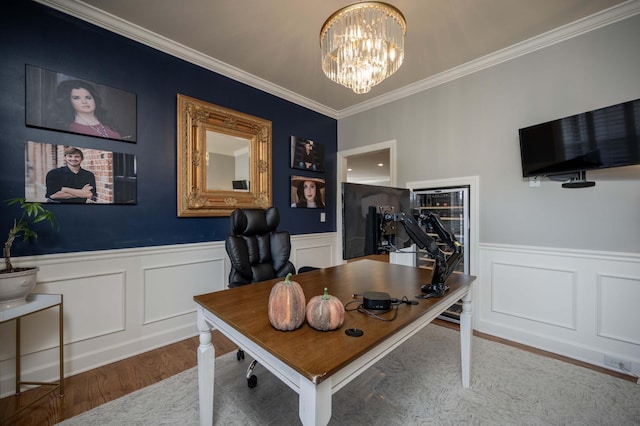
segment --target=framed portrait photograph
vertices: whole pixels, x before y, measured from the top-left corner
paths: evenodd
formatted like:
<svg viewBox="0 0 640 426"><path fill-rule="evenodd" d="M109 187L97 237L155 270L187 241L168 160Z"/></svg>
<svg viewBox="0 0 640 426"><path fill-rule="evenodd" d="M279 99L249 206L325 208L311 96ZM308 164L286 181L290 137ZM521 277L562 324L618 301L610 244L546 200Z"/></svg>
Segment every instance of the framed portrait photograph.
<svg viewBox="0 0 640 426"><path fill-rule="evenodd" d="M27 141L25 145L25 197L27 201L47 203L74 204L137 204L137 168L135 155L94 149Z"/></svg>
<svg viewBox="0 0 640 426"><path fill-rule="evenodd" d="M300 138L295 136L291 136L291 167L297 169L321 172L324 172L324 148L323 144L307 139Z"/></svg>
<svg viewBox="0 0 640 426"><path fill-rule="evenodd" d="M26 125L30 126L133 143L137 142L136 94L56 72L26 65Z"/></svg>
<svg viewBox="0 0 640 426"><path fill-rule="evenodd" d="M296 208L325 208L325 179L314 177L291 175L291 207Z"/></svg>

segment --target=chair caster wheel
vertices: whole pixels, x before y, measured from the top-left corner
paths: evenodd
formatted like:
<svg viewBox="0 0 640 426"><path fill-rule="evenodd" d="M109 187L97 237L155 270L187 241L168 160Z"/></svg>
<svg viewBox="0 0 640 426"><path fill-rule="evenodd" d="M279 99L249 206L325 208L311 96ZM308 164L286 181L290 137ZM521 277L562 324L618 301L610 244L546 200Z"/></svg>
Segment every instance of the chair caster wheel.
<svg viewBox="0 0 640 426"><path fill-rule="evenodd" d="M251 388L255 388L257 385L257 378L255 375L251 375L247 380L248 387Z"/></svg>
<svg viewBox="0 0 640 426"><path fill-rule="evenodd" d="M244 351L240 350L238 350L236 356L237 354L237 360L240 361L244 359L245 357Z"/></svg>

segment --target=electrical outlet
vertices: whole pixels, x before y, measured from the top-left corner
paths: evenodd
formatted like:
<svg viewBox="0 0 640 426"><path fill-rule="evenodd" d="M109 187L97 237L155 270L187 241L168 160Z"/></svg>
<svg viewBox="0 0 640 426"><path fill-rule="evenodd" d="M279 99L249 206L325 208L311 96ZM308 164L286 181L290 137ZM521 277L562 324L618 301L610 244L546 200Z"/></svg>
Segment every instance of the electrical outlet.
<svg viewBox="0 0 640 426"><path fill-rule="evenodd" d="M326 220L326 214L325 212L321 212L320 215L320 222L325 222Z"/></svg>
<svg viewBox="0 0 640 426"><path fill-rule="evenodd" d="M621 358L609 355L604 355L604 364L611 367L615 368L624 372L628 372L632 371L632 365L631 361Z"/></svg>

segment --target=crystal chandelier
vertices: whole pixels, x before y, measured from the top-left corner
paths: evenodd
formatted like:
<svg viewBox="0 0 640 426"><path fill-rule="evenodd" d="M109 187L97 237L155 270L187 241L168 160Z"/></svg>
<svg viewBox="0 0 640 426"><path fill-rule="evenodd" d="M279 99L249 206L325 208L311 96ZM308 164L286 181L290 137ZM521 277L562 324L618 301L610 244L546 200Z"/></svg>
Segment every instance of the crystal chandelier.
<svg viewBox="0 0 640 426"><path fill-rule="evenodd" d="M329 17L324 24L320 33L320 40L323 72L332 80L351 89L356 93L361 94L369 92L372 87L378 84L391 75L401 66L404 58L404 36L406 32L405 18L399 10L389 4L381 2L360 2L342 8Z"/></svg>

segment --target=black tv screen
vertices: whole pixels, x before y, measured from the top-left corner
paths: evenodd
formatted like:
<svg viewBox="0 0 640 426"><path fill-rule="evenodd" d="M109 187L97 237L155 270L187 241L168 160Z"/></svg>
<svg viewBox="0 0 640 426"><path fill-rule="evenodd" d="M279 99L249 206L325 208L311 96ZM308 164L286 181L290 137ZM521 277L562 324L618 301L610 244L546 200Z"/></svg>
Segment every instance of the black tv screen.
<svg viewBox="0 0 640 426"><path fill-rule="evenodd" d="M410 241L403 227L399 224L391 229L388 225L383 232L380 228L380 218L382 213L389 212L410 214L411 210L410 203L410 189L342 182L342 188L343 260L374 254L378 254L394 247L403 248L410 245Z"/></svg>
<svg viewBox="0 0 640 426"><path fill-rule="evenodd" d="M519 129L522 169L524 177L554 175L597 169L640 164L640 99L631 101L532 126Z"/></svg>

